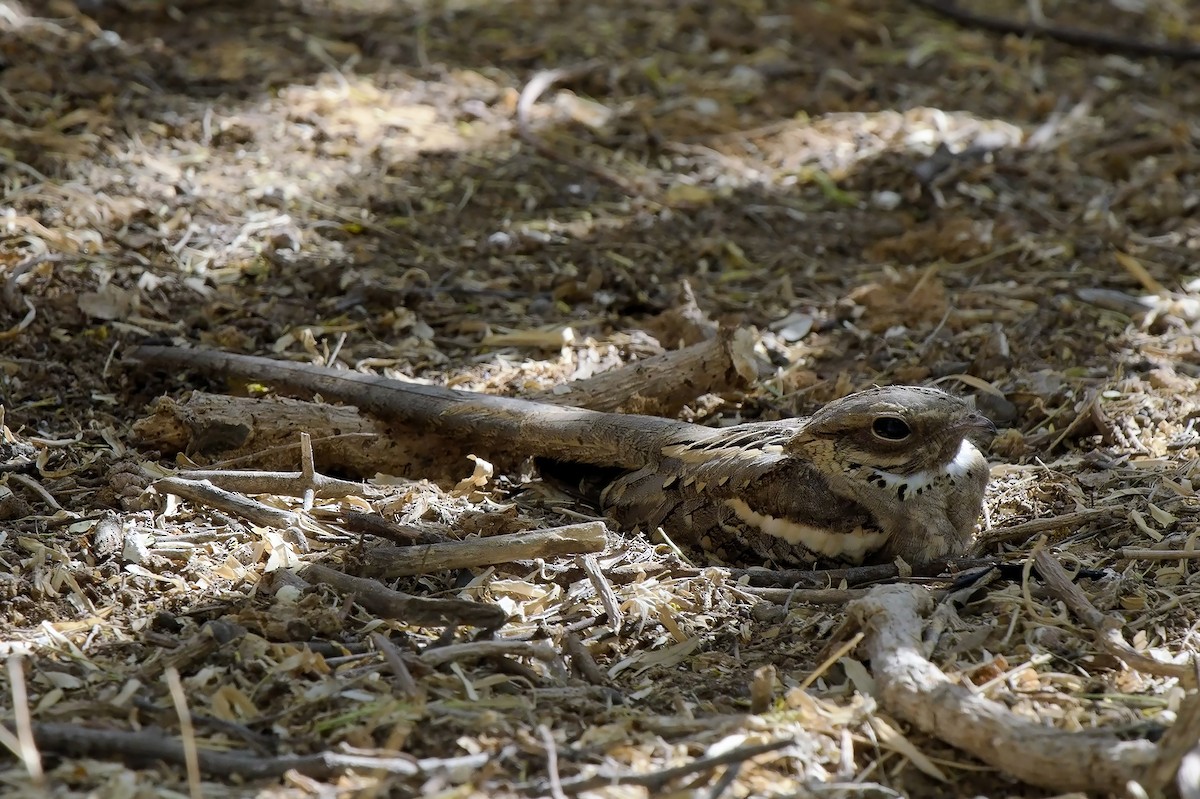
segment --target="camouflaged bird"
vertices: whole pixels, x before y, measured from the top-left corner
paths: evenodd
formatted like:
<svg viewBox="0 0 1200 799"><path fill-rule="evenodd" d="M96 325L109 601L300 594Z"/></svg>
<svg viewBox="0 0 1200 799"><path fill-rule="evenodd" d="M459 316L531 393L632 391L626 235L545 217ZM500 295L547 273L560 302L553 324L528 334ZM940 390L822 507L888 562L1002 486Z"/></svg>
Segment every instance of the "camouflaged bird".
<svg viewBox="0 0 1200 799"><path fill-rule="evenodd" d="M222 352L139 346L126 357L134 360L244 378L351 403L386 420L453 437L479 448L621 470L600 495L600 509L627 529L663 530L678 544L695 547L726 562L772 562L780 567L827 561L846 563L883 562L899 557L913 564L966 553L971 546L988 476L988 464L970 438L995 433L992 423L961 400L938 389L904 386L873 388L831 402L809 417L715 429L656 417L600 412L403 382L356 372Z"/></svg>

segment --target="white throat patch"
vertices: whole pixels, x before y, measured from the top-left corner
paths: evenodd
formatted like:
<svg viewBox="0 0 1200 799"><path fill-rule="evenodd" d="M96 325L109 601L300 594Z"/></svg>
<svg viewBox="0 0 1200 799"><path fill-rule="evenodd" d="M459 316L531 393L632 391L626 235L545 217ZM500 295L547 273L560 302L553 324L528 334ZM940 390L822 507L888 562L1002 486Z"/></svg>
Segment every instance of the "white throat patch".
<svg viewBox="0 0 1200 799"><path fill-rule="evenodd" d="M872 477L882 481L887 489L894 490L903 485L907 486L906 494L910 496L921 491L942 477L961 478L967 475L973 462L978 456L978 450L971 442L964 439L954 458L939 472L922 472L906 475L897 474L881 470L872 470Z"/></svg>

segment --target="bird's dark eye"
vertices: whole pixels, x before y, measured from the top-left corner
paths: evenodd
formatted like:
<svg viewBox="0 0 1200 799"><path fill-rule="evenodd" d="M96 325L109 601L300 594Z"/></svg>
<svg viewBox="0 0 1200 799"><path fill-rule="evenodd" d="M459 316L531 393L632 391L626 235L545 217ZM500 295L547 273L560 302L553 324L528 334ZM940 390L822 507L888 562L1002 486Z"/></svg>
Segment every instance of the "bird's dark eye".
<svg viewBox="0 0 1200 799"><path fill-rule="evenodd" d="M905 421L897 417L887 416L882 416L875 419L872 425L872 431L877 437L892 441L901 441L911 436L911 429Z"/></svg>

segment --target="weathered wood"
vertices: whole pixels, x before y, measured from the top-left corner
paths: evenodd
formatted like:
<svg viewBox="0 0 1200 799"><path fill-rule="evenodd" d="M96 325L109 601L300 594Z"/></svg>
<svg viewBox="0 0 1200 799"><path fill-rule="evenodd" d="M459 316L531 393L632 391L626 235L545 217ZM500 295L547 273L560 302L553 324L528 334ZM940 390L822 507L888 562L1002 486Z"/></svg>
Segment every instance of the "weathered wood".
<svg viewBox="0 0 1200 799"><path fill-rule="evenodd" d="M520 440L523 454L605 466L638 468L648 463L648 453L657 451L665 440L683 434L710 435L709 429L653 416L633 416L559 405L578 402L604 407L619 407L637 397L665 397L664 404L675 407L706 392L742 384L753 369L745 336L732 334L629 366L606 375L568 385L565 393L557 392L535 401L458 391L345 370L209 350L145 346L135 348L125 357L148 364L187 368L267 383L283 390L320 395L354 405L395 425L469 442L483 449L503 450ZM229 420L226 425L208 425L211 438L213 428L227 435L245 436L246 423ZM309 429L316 440L321 431ZM269 421L260 417L256 422L260 426Z"/></svg>
<svg viewBox="0 0 1200 799"><path fill-rule="evenodd" d="M877 685L876 696L887 713L970 754L997 769L1027 783L1059 792L1084 792L1090 795L1107 794L1138 779L1156 759L1157 747L1148 740L1125 740L1119 734L1093 730L1073 733L1021 717L1002 704L982 696L953 680L922 655L928 626L923 617L932 611L933 598L920 586L880 586L849 605L851 615L866 634L862 646Z"/></svg>
<svg viewBox="0 0 1200 799"><path fill-rule="evenodd" d="M391 578L540 558L550 558L558 555L597 552L605 548L608 528L599 521L554 528L435 544L403 547L375 547L363 553L362 572L372 577Z"/></svg>
<svg viewBox="0 0 1200 799"><path fill-rule="evenodd" d="M454 479L461 477L462 459L467 453L451 451L442 437L416 434L396 435L386 422L361 413L353 406L329 405L278 397L258 399L195 392L184 403L165 398L155 401L151 415L136 422L132 430L139 446L171 455L180 452L208 461L220 457L223 467L295 468L299 458L298 432L311 434L315 461L322 468L336 467L341 473L371 478L380 473L416 475L433 479Z"/></svg>

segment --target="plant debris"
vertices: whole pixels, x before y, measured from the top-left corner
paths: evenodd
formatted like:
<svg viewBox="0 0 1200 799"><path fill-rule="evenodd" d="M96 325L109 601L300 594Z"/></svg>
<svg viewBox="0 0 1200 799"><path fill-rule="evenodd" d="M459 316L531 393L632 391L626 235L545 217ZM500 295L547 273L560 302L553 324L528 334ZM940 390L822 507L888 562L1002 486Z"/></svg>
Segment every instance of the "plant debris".
<svg viewBox="0 0 1200 799"><path fill-rule="evenodd" d="M0 736L4 795L411 796L787 796L846 790L935 797L1070 791L1195 792L1196 650L1200 444L1200 286L1194 273L1200 191L1191 109L1200 10L1179 2L1026 4L1020 0L602 4L176 0L0 0L0 170L4 177L0 271ZM874 384L921 383L967 395L999 425L978 553L967 563L795 572L691 562L668 540L605 524L568 489L539 479L533 466L411 440L350 408L286 401L252 379L230 384L140 369L121 358L133 345L166 343L351 366L428 384L671 415L714 426L809 413L826 401ZM679 379L641 386L647 365L677 364ZM695 379L720 356L722 380ZM604 389L572 396L573 380Z"/></svg>

